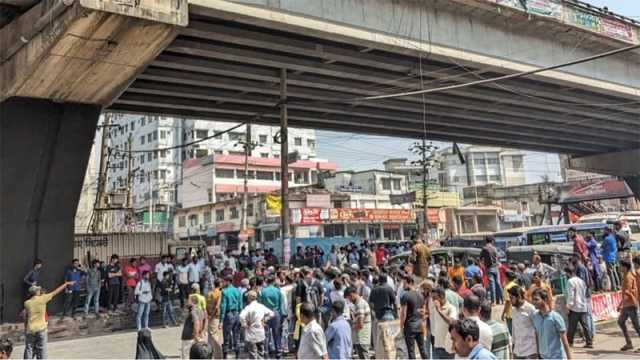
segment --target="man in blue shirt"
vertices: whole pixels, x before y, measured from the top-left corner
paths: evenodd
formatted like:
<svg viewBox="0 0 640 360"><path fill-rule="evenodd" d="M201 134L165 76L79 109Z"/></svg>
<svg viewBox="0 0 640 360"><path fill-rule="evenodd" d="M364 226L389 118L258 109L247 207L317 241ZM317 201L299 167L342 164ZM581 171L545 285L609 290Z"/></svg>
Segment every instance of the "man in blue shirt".
<svg viewBox="0 0 640 360"><path fill-rule="evenodd" d="M224 278L224 288L222 291L220 306L220 322L222 323L223 335L223 358L227 358L227 354L232 351L236 353L236 358L239 358L240 348L240 325L239 314L242 308L242 296L239 290L233 286L233 279L231 275Z"/></svg>
<svg viewBox="0 0 640 360"><path fill-rule="evenodd" d="M329 359L335 360L340 359L351 359L352 351L351 326L343 316L345 305L344 301L337 300L331 304L331 311L332 321L325 331L325 335L327 343L327 350Z"/></svg>
<svg viewBox="0 0 640 360"><path fill-rule="evenodd" d="M286 314L286 310L284 306L284 299L281 291L274 286L275 282L275 275L269 275L266 280L267 286L262 289L257 300L270 310L274 312L274 316L269 319L267 323L267 340L268 344L267 349L267 353L275 353L275 358L279 359L282 354L281 337L282 319Z"/></svg>
<svg viewBox="0 0 640 360"><path fill-rule="evenodd" d="M464 273L467 284L467 285L470 289L473 285L472 279L476 274L482 276L482 273L480 268L476 263L474 259L468 259L467 261L467 265L465 268Z"/></svg>
<svg viewBox="0 0 640 360"><path fill-rule="evenodd" d="M468 319L454 321L451 327L450 333L456 355L460 358L466 358L472 360L496 360L497 358L488 350L483 347L479 340L480 332L478 325L474 320Z"/></svg>
<svg viewBox="0 0 640 360"><path fill-rule="evenodd" d="M620 289L621 283L616 269L617 255L617 241L615 236L608 227L605 227L604 230L602 248L602 255L607 267L607 271L610 279L611 279L612 290L616 291Z"/></svg>
<svg viewBox="0 0 640 360"><path fill-rule="evenodd" d="M62 317L65 318L69 313L75 320L75 309L78 307L80 298L80 281L84 273L78 259L73 259L71 266L66 269L65 272L64 278L66 282L73 282L73 285L68 285L65 291L65 299Z"/></svg>
<svg viewBox="0 0 640 360"><path fill-rule="evenodd" d="M568 342L565 322L562 316L558 313L550 309L548 303L548 295L545 289L539 288L533 292L532 298L532 302L538 311L533 317L533 322L537 335L539 354L541 359L571 359L571 353Z"/></svg>

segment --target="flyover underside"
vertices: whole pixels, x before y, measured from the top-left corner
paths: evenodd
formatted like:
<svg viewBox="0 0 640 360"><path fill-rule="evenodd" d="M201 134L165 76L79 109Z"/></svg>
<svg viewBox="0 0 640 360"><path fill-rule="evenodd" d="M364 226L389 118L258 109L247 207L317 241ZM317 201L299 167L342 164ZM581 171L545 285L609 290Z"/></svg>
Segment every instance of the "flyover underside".
<svg viewBox="0 0 640 360"><path fill-rule="evenodd" d="M288 112L289 126L417 138L424 135L423 114L425 110L427 138L581 155L611 152L640 147L640 99L548 81L541 78L524 78L430 94L372 101L347 101L359 97L453 85L506 74L502 69L465 64L449 59L437 58L405 48L391 49L360 41L330 41L327 36L309 31L293 31L275 23L257 26L248 19L238 18L231 20L200 7L191 6L189 26L170 44L111 106L111 110L172 115L233 122L249 122L275 125L279 123L279 93L280 69L288 69Z"/></svg>
<svg viewBox="0 0 640 360"><path fill-rule="evenodd" d="M50 290L61 282L65 265L70 263L73 252L73 223L100 110L99 106L68 103L62 104L47 100L28 98L10 98L0 104L0 189L0 323L16 321L22 306L24 290L22 279L31 266L33 260L40 257L45 263L40 284Z"/></svg>

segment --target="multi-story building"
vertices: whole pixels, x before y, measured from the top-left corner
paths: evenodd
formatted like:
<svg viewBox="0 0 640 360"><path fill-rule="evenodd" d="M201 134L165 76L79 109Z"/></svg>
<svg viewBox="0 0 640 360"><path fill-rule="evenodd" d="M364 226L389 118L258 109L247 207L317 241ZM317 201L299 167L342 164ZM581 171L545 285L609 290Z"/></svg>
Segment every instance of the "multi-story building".
<svg viewBox="0 0 640 360"><path fill-rule="evenodd" d="M135 211L138 225L135 230L169 230L177 202L178 194L178 186L182 183L183 161L216 154L231 156L244 154L240 141L246 141L246 125L217 136L215 135L239 124L167 117L116 114L112 118L112 125L109 129L108 144L110 151L108 172L106 183L106 192L123 192L127 190L129 177L131 175L132 204ZM252 151L253 156L268 159L279 164L280 146L274 139L278 128L266 126L252 125L252 139L257 145ZM297 151L302 159L315 158L315 130L289 129L289 151ZM100 146L100 140L94 146Z"/></svg>
<svg viewBox="0 0 640 360"><path fill-rule="evenodd" d="M471 186L480 186L492 184L507 186L521 185L525 183L524 153L517 150L480 146L460 146L465 163L461 164L459 154L454 154L452 148L446 148L438 151L439 167L430 175L436 178L441 188L447 191L455 191L461 193L464 187Z"/></svg>

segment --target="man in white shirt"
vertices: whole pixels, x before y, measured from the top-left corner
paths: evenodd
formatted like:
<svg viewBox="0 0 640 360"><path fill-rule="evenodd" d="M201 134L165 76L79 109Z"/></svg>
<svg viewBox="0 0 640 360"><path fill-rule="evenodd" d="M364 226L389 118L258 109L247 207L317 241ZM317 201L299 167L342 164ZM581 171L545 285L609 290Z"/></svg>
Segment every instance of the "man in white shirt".
<svg viewBox="0 0 640 360"><path fill-rule="evenodd" d="M493 344L493 332L490 326L479 318L481 300L475 295L469 295L464 298L463 313L465 319L470 319L474 321L478 324L479 332L479 341L485 349L491 349Z"/></svg>
<svg viewBox="0 0 640 360"><path fill-rule="evenodd" d="M512 305L512 325L513 331L512 335L513 339L513 353L515 358L521 359L528 358L526 359L538 358L538 352L536 334L535 328L533 322L533 317L537 310L533 305L525 300L524 288L515 285L508 290Z"/></svg>
<svg viewBox="0 0 640 360"><path fill-rule="evenodd" d="M451 338L449 334L449 327L458 317L458 312L456 307L447 302L445 288L438 287L431 292L431 300L428 304L429 317L431 333L433 336L433 345L434 349L433 354L433 359L451 359L454 357Z"/></svg>
<svg viewBox="0 0 640 360"><path fill-rule="evenodd" d="M578 323L581 325L586 341L585 348L593 348L592 341L593 337L590 328L587 316L587 292L586 285L583 280L578 277L573 267L568 267L564 269L568 279L567 286L567 309L569 310L568 317L568 334L567 334L569 345L573 347L573 342Z"/></svg>
<svg viewBox="0 0 640 360"><path fill-rule="evenodd" d="M257 301L257 293L252 290L247 292L246 296L248 304L242 311L239 316L241 325L243 327L245 336L245 342L248 353L250 359L264 359L265 326L267 321L275 315L275 313Z"/></svg>
<svg viewBox="0 0 640 360"><path fill-rule="evenodd" d="M158 283L162 282L164 278L164 273L168 271L168 272L172 272L174 271L174 267L173 266L169 261L169 256L165 254L162 258L161 262L157 263L155 266L155 271L157 282Z"/></svg>
<svg viewBox="0 0 640 360"><path fill-rule="evenodd" d="M328 354L325 334L322 328L315 319L315 309L312 303L306 302L300 306L300 319L304 326L302 329L297 356L298 359L317 359L328 360Z"/></svg>

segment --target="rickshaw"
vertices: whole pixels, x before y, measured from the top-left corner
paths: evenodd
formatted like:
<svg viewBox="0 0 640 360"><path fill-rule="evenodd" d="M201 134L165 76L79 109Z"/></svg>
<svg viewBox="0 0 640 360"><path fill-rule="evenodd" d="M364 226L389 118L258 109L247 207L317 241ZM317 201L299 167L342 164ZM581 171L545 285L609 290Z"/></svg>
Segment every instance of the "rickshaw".
<svg viewBox="0 0 640 360"><path fill-rule="evenodd" d="M435 263L439 263L444 260L445 266L452 266L457 258L461 258L464 264L468 258L478 258L480 255L481 249L472 247L439 247L437 248L431 249L430 262L431 264ZM391 265L402 265L408 262L411 252L410 250L389 258L388 263Z"/></svg>

